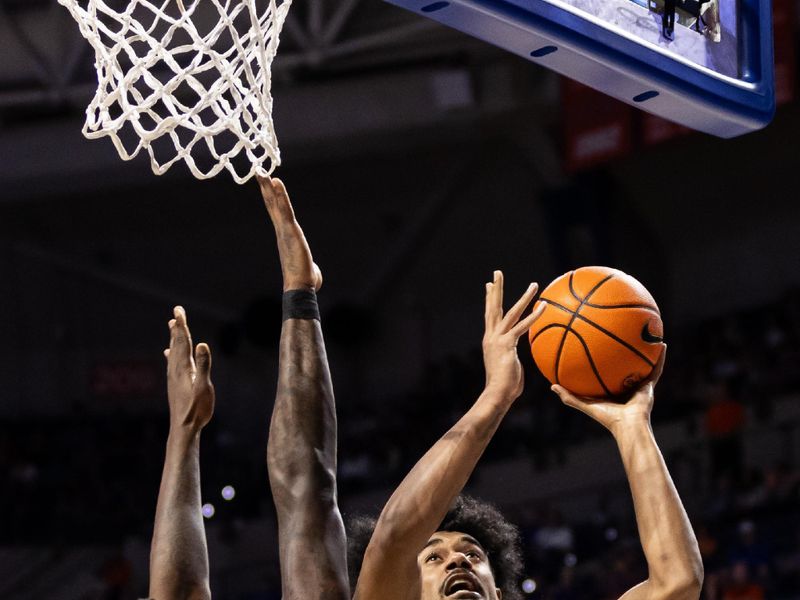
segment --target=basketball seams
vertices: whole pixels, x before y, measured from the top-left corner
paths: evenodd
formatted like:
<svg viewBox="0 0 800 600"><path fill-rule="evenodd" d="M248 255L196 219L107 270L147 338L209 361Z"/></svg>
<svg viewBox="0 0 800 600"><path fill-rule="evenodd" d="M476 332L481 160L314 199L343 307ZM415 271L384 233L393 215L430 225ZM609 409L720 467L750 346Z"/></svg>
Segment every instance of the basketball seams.
<svg viewBox="0 0 800 600"><path fill-rule="evenodd" d="M566 360L569 368L565 375L572 382L572 361L580 358L580 351L569 339L569 332L573 333L582 347L593 375L591 377L585 367L579 378L590 390L599 384L607 396L615 396L603 380L603 373L613 378L618 369L612 364L605 364L602 359L596 364L591 352L590 343L610 344L601 340L605 337L624 351L615 351L619 360L626 364L631 360L640 360L652 369L655 364L645 352L650 352L651 348L638 348L638 336L629 342L619 336L629 337L633 335L627 326L618 332L614 332L614 323L623 315L611 313L604 316L603 310L628 310L632 313L640 311L637 317L651 320L662 317L659 308L647 293L631 296L620 291L619 285L611 284L598 293L604 284L613 279L624 288L627 283L625 274L615 270L586 268L587 272L592 272L594 276L585 277L582 269L573 270L553 282L544 293L558 295L557 301L543 295L538 299L557 310L547 311L549 323L536 332L529 341L535 359L542 349L555 349L554 363L549 363L554 370L551 381L561 385L560 370L562 363L562 354L567 354ZM564 330L560 341L555 332L544 338L534 352L534 344L544 331L560 327ZM588 291L579 293L576 286L580 285L583 291L592 280L596 282ZM610 319L608 329L598 323L603 323L606 318ZM625 358L626 351L630 352L631 358ZM583 315L585 306L589 314ZM579 325L578 319L587 325ZM591 384L593 378L598 384ZM604 372L611 367L609 373Z"/></svg>
<svg viewBox="0 0 800 600"><path fill-rule="evenodd" d="M570 321L566 327L557 351L555 360L554 371L556 383L560 385L560 379L559 370L561 354L566 341L566 338L575 319L577 312L580 308L580 304L574 313L573 311ZM573 286L574 271L571 271L568 280L568 285L570 292L576 300L583 302L583 300L576 295Z"/></svg>
<svg viewBox="0 0 800 600"><path fill-rule="evenodd" d="M638 308L646 310L652 312L660 317L660 313L659 309L648 304L642 304L634 303L628 304L606 305L599 305L588 302L584 304L590 308L605 309L615 309L634 308Z"/></svg>
<svg viewBox="0 0 800 600"><path fill-rule="evenodd" d="M571 320L569 325L565 326L565 330L561 340L557 351L555 360L554 371L556 383L560 385L560 379L559 370L561 354L566 340L567 334L569 333L572 320Z"/></svg>
<svg viewBox="0 0 800 600"><path fill-rule="evenodd" d="M568 330L576 337L581 344L584 350L590 366L597 380L603 389L607 396L611 397L616 396L609 389L604 382L594 362L587 344L581 335L573 329Z"/></svg>
<svg viewBox="0 0 800 600"><path fill-rule="evenodd" d="M574 314L574 311L573 311L567 307L549 299L540 296L540 301L544 302L567 313Z"/></svg>
<svg viewBox="0 0 800 600"><path fill-rule="evenodd" d="M532 349L535 342L541 334L550 329L559 328L565 328L565 336L569 329L566 325L559 323L551 323L538 331L530 341L530 345L531 349ZM559 364L560 350L556 357L555 373L556 383L560 382L557 369ZM563 347L564 337L562 339L561 343Z"/></svg>
<svg viewBox="0 0 800 600"><path fill-rule="evenodd" d="M568 282L568 287L570 292L574 298L580 302L584 302L587 298L582 298L578 296L574 289L573 281L574 275L574 271L571 271L569 275Z"/></svg>
<svg viewBox="0 0 800 600"><path fill-rule="evenodd" d="M583 299L580 299L575 292L573 286L573 282L574 270L569 275L569 289L573 296L580 301L579 306L575 309L563 335L556 354L556 358L554 368L556 383L560 385L560 378L559 373L560 359L567 336L570 331L574 332L571 327L575 320L579 316L579 312L582 307L601 286L614 277L613 273L608 275L594 286L586 295Z"/></svg>
<svg viewBox="0 0 800 600"><path fill-rule="evenodd" d="M568 326L572 330L571 326L576 318L580 319L607 335L631 351L637 356L646 362L652 368L655 363L650 360L640 351L630 344L588 318L580 314L581 309L585 306L602 309L608 308L601 306L593 306L589 301L590 297L605 283L614 277L613 273L604 279L591 290L581 302L574 312L571 320ZM570 276L570 290L574 297L578 298L572 287L572 275L573 271ZM646 307L651 309L653 307Z"/></svg>
<svg viewBox="0 0 800 600"><path fill-rule="evenodd" d="M632 345L593 321L587 317L580 315L575 315L584 322L590 325L611 338L632 352L647 363L651 368L656 365L640 351Z"/></svg>
<svg viewBox="0 0 800 600"><path fill-rule="evenodd" d="M531 347L533 344L540 335L549 329L561 327L566 329L567 327L566 325L559 323L551 323L539 330L530 341Z"/></svg>

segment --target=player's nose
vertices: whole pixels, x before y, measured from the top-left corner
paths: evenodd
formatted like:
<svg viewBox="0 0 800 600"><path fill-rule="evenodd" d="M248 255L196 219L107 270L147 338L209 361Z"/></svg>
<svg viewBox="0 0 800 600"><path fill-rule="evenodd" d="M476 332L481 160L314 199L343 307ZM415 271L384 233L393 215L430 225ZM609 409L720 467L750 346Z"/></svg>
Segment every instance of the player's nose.
<svg viewBox="0 0 800 600"><path fill-rule="evenodd" d="M471 571L472 569L472 564L464 553L458 552L454 552L449 556L446 568L448 572L457 569L463 569Z"/></svg>

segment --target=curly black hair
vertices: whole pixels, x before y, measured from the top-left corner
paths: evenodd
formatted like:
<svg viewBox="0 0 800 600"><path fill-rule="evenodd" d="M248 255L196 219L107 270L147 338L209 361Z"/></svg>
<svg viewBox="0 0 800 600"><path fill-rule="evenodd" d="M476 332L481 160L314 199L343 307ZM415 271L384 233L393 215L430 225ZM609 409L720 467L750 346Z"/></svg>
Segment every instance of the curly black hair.
<svg viewBox="0 0 800 600"><path fill-rule="evenodd" d="M479 542L487 554L497 587L502 591L504 600L522 600L519 586L523 565L519 531L492 505L466 495L460 495L455 500L451 508L436 531L455 531L472 536ZM356 516L348 520L348 563L352 590L358 578L366 549L377 522L375 518L364 516Z"/></svg>

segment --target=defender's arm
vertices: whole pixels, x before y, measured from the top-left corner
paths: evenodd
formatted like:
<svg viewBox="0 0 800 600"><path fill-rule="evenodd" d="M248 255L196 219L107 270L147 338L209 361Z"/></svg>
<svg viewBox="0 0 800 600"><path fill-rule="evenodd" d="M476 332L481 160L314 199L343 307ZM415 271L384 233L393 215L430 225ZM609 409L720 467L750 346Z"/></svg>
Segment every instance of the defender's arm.
<svg viewBox="0 0 800 600"><path fill-rule="evenodd" d="M199 458L199 443L201 430L210 421L215 403L214 389L210 379L211 355L207 344L198 344L193 356L191 339L184 310L176 306L173 319L169 324L171 337L170 348L164 352L168 361L168 394L170 413L170 425L164 466L157 504L150 559L150 580L149 597L154 600L210 600L208 555L201 508Z"/></svg>
<svg viewBox="0 0 800 600"><path fill-rule="evenodd" d="M334 396L321 327L316 306L316 292L322 284L322 275L312 260L310 251L302 230L297 222L285 188L280 180L259 179L264 202L275 228L284 282L284 317L280 342L278 389L270 425L267 460L271 489L277 512L279 531L279 550L283 596L284 600L350 600L347 572L345 532L337 501L336 464L337 427Z"/></svg>

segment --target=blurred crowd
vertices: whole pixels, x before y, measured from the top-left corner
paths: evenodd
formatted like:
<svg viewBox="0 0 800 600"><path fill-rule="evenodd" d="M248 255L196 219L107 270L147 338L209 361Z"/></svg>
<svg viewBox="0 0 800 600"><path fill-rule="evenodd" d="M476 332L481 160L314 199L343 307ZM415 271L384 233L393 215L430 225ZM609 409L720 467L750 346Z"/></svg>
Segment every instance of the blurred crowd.
<svg viewBox="0 0 800 600"><path fill-rule="evenodd" d="M669 366L658 387L654 421L682 421L707 448L708 481L691 514L707 569L704 597L709 600L751 600L800 597L800 473L790 456L766 468L747 464L742 435L752 422L772 422L776 399L800 392L800 294L796 290L774 304L696 324L669 337ZM0 427L0 512L3 516L0 544L115 543L127 535L150 536L167 430L164 414L118 418L75 413L73 417L7 422ZM412 392L384 398L365 406L340 401L340 488L343 495L387 487L397 482L426 449L462 415L484 385L481 352L477 350L430 365ZM647 573L633 522L618 523L600 501L596 512L582 521L567 522L554 507L505 507L522 529L530 580L524 583L531 597L565 600L590 597L615 598ZM556 469L572 445L606 433L586 416L559 405L542 376L529 372L525 391L487 452L481 468L501 459L528 457L536 470ZM263 454L244 447L219 422L211 421L202 450L204 497L217 497L222 484L236 485L238 500L218 516L222 519L271 518ZM123 559L111 556L99 572L117 582L108 589L121 589L127 579ZM797 435L797 422L787 425L787 435ZM529 357L522 360L532 370Z"/></svg>
<svg viewBox="0 0 800 600"><path fill-rule="evenodd" d="M727 497L721 500L715 493L706 494L701 503L707 509L691 515L705 568L704 600L740 600L791 599L800 597L800 520L797 515L800 504L800 471L782 462L765 470L749 468L746 480L740 481ZM575 600L589 598L618 598L628 589L648 576L634 521L619 522L600 500L595 511L584 520L567 523L556 508L521 508L513 515L521 525L529 574L538 591L532 597L556 600Z"/></svg>
<svg viewBox="0 0 800 600"><path fill-rule="evenodd" d="M739 472L743 467L740 436L749 414L761 421L770 419L776 397L800 390L800 291L793 291L778 302L749 311L697 323L670 335L668 367L658 386L653 418L655 423L685 419L687 427L695 427L697 414L702 414L704 431L696 432L711 439L715 477L722 468ZM480 392L484 383L482 356L479 347L464 356L453 356L429 366L412 394L385 398L368 406L340 404L340 431L343 439L340 463L342 481L352 486L372 487L401 477L419 456L464 413ZM525 389L487 451L486 461L523 456L530 457L539 468L547 468L563 460L566 447L606 433L580 413L564 409L549 389L549 384L535 369L524 344L520 344L521 361L527 368Z"/></svg>

